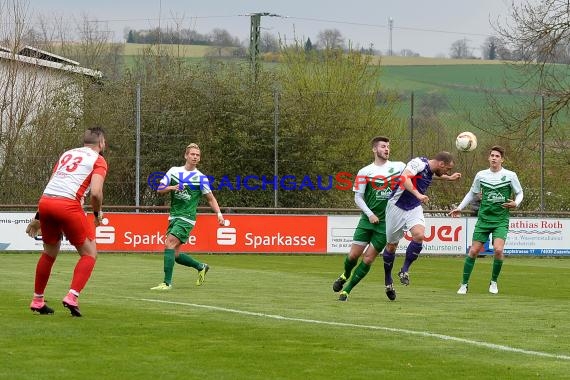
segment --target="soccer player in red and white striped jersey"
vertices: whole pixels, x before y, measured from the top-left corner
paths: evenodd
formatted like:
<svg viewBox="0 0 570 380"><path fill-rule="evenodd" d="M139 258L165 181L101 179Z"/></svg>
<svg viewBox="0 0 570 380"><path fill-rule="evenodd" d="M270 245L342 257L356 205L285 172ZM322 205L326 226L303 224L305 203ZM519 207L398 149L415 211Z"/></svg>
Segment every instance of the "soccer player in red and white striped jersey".
<svg viewBox="0 0 570 380"><path fill-rule="evenodd" d="M46 187L40 200L36 217L29 225L26 231L30 236L36 237L40 229L44 245L44 250L37 264L35 279L34 295L30 308L41 314L51 314L55 312L44 302L44 292L50 276L52 267L60 250L62 234L75 246L80 256L74 271L69 292L62 301L64 306L70 310L72 316L81 316L78 304L79 295L89 279L95 264L97 253L94 227L99 225L102 219L103 186L107 170L107 163L101 154L106 147L105 134L101 127L88 128L84 135L84 146L66 151L60 157L54 168L51 178ZM89 224L82 206L86 192L90 192L90 200L95 218L95 226Z"/></svg>

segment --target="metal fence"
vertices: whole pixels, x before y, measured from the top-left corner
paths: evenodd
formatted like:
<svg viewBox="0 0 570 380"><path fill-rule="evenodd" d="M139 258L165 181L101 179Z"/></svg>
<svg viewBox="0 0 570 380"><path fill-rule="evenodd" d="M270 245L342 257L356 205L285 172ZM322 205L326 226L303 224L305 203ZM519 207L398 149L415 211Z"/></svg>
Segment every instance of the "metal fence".
<svg viewBox="0 0 570 380"><path fill-rule="evenodd" d="M373 160L368 142L374 135L388 135L391 139L391 160L406 161L418 155L430 156L442 150L454 151L457 171L463 172L463 179L456 183L437 181L430 190L431 205L427 208L443 209L461 201L477 171L488 167L487 157L489 147L496 144L507 148L505 167L517 172L525 191L522 211L541 212L570 211L569 192L563 185L570 167L568 122L563 119L546 121L543 110L546 99L526 94L487 93L480 91L451 91L447 93L423 91L396 94L392 116L383 123L371 124L366 122L366 115L335 113L335 97L343 97L340 93L318 93L301 95L311 104L301 113L291 105L299 100L274 88L259 94L263 104L240 104L230 97L223 103L223 92L204 93L187 105L181 98L159 103L146 85L139 85L122 95L129 99L104 108L98 103L86 103L86 112L93 122L100 121L109 131L110 150L107 155L110 170L105 189L107 205L146 206L165 206L164 198L158 197L147 181L154 172L163 172L172 166L182 166L184 147L192 141L200 144L203 157L200 169L216 178L228 177L234 186L247 175L258 177L249 179L252 188L261 184L261 176L281 178L288 175L295 176L297 187L293 192L273 185L254 190L224 188L215 193L222 207L321 208L354 208L352 192L336 189L338 172L354 173ZM4 184L0 196L0 204L34 204L50 174L45 169L42 175L24 178L18 175L11 177L15 184ZM506 123L501 114L507 107L515 111L522 105L535 108L536 118L522 126L515 127ZM18 151L18 162L32 162L31 157L49 167L65 146L58 146L39 158L33 147ZM479 142L478 150L468 153L458 153L454 146L456 134L466 130L475 133ZM333 187L329 190L298 186L305 176L309 176L315 186L318 176L332 176ZM78 127L61 129L56 139L66 141L78 134ZM330 107L329 118L316 119L310 112L315 106ZM385 107L385 94L375 94L377 107ZM18 186L25 186L27 191L18 191Z"/></svg>

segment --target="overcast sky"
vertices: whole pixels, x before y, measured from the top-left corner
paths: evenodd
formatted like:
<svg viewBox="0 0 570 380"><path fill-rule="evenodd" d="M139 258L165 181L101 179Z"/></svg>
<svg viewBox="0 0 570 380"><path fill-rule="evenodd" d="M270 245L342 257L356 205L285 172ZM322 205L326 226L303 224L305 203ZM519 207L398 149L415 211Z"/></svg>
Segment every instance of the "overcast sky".
<svg viewBox="0 0 570 380"><path fill-rule="evenodd" d="M503 23L510 13L511 0L297 0L203 0L199 1L181 0L98 0L94 1L80 0L29 0L29 11L33 16L41 14L47 17L63 16L72 20L81 18L83 14L102 23L103 29L112 31L115 40L122 40L125 28L138 29L150 29L159 26L174 26L176 20L183 29L194 29L203 35L217 27L227 30L244 41L249 41L250 18L246 15L253 12L271 12L285 17L263 17L261 21L262 32L268 32L290 41L296 38L304 40L309 36L314 43L320 30L337 28L347 41L351 41L354 46L369 47L371 43L374 48L383 52L388 52L390 37L389 18L393 18L392 39L393 52L409 49L427 57L449 54L449 48L454 41L465 38L476 56L480 56L482 44L486 37L494 34L492 23L499 19Z"/></svg>

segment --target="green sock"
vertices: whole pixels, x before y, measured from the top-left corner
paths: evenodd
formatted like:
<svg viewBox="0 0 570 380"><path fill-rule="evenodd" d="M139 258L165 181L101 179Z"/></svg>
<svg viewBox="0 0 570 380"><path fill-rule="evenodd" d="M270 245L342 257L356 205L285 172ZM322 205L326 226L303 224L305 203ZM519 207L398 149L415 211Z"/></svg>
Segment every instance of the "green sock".
<svg viewBox="0 0 570 380"><path fill-rule="evenodd" d="M194 268L198 270L204 269L203 268L203 264L200 262L196 260L189 255L188 254L180 253L178 257L176 259L176 263L186 266Z"/></svg>
<svg viewBox="0 0 570 380"><path fill-rule="evenodd" d="M173 269L175 260L175 250L173 249L165 249L164 252L164 282L169 285L172 284Z"/></svg>
<svg viewBox="0 0 570 380"><path fill-rule="evenodd" d="M361 262L356 268L353 275L350 278L349 282L345 288L343 290L349 294L352 289L352 288L358 284L367 274L370 270L371 266L363 262Z"/></svg>
<svg viewBox="0 0 570 380"><path fill-rule="evenodd" d="M348 255L345 257L344 266L344 275L348 280L351 276L353 268L357 265L359 259L353 260L352 261Z"/></svg>
<svg viewBox="0 0 570 380"><path fill-rule="evenodd" d="M472 258L468 255L467 255L464 262L463 277L462 284L468 284L469 279L474 267L476 258Z"/></svg>
<svg viewBox="0 0 570 380"><path fill-rule="evenodd" d="M500 273L503 264L503 260L500 260L495 258L493 262L492 272L492 276L491 280L496 282Z"/></svg>

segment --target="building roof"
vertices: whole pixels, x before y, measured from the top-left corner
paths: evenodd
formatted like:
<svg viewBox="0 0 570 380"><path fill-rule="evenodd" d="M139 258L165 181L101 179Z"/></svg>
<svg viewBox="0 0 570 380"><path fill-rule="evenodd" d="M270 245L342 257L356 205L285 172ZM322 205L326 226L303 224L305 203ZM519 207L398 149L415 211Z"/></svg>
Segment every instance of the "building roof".
<svg viewBox="0 0 570 380"><path fill-rule="evenodd" d="M0 60L14 60L20 62L42 67L76 73L96 78L101 78L102 74L100 71L86 68L80 66L79 62L74 61L30 46L25 46L17 53L12 52L8 49L0 46Z"/></svg>
<svg viewBox="0 0 570 380"><path fill-rule="evenodd" d="M48 61L63 63L79 66L79 62L42 50L28 45L26 45L17 53L20 55L36 58Z"/></svg>

